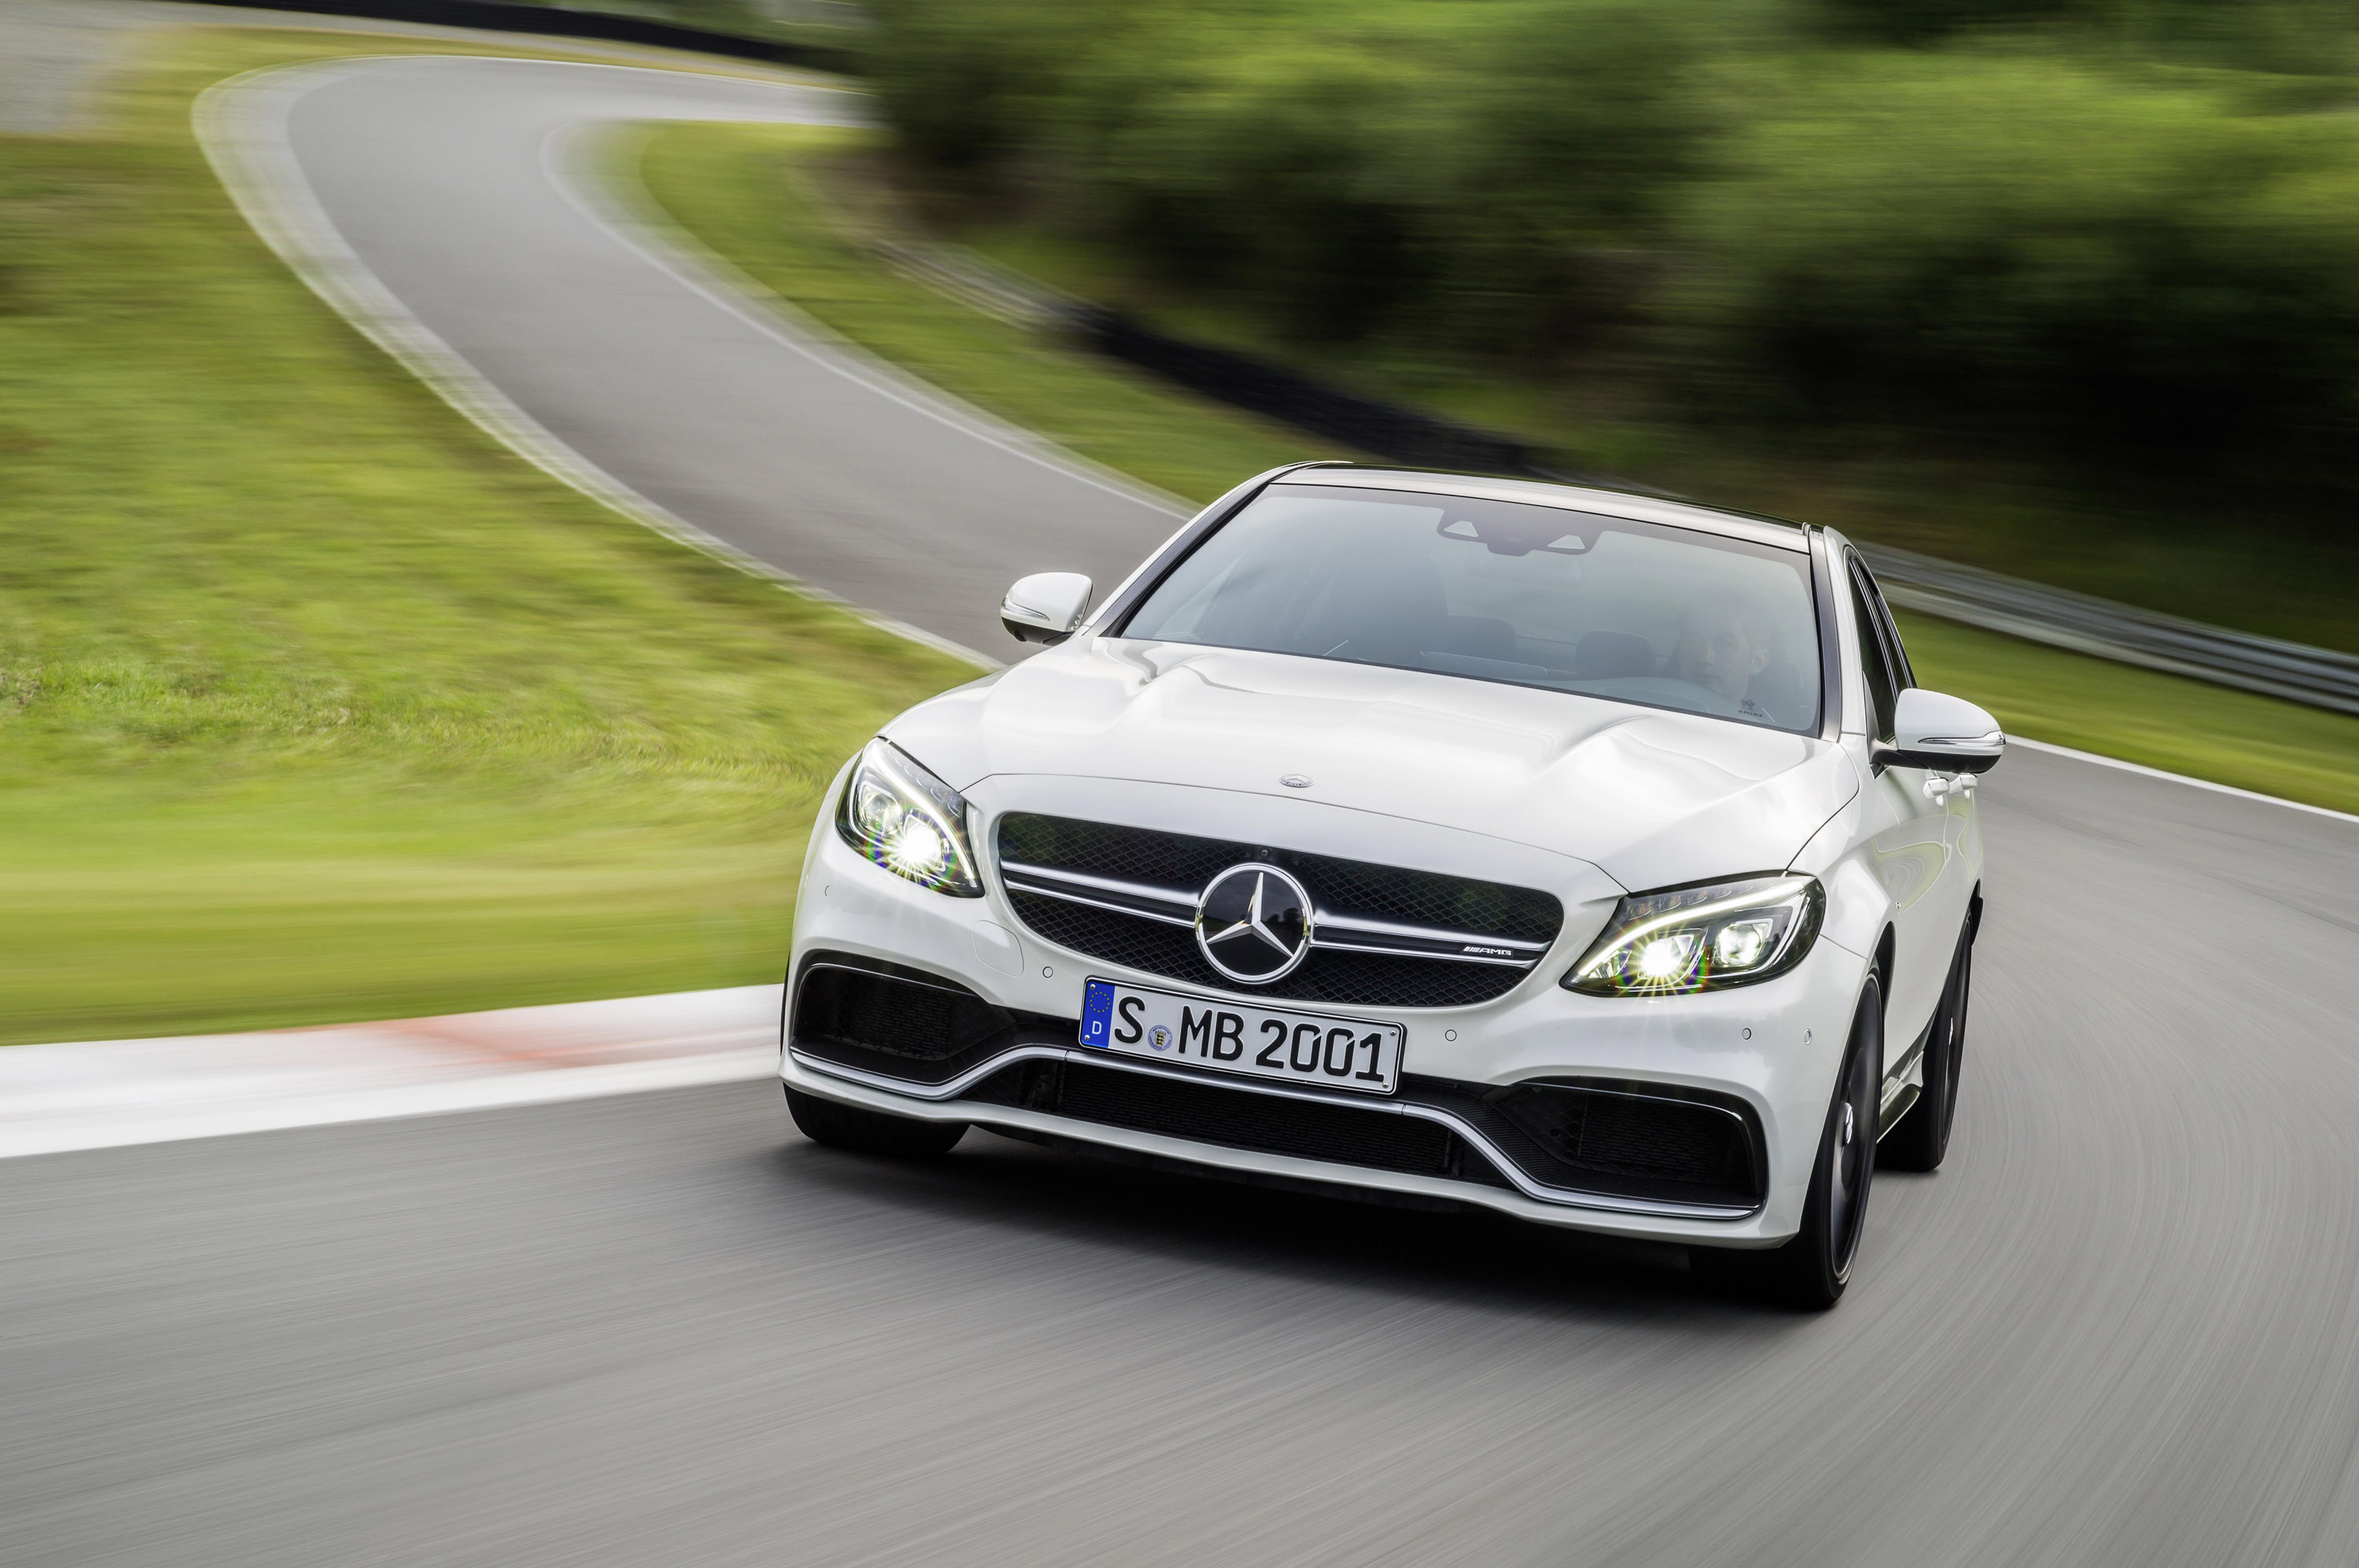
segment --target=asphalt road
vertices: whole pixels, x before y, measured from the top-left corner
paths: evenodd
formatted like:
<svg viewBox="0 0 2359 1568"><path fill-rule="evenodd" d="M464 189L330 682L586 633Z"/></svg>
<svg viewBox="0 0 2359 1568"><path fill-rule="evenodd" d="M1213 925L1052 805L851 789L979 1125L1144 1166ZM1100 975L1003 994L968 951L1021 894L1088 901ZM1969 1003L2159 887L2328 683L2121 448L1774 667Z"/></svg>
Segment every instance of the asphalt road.
<svg viewBox="0 0 2359 1568"><path fill-rule="evenodd" d="M999 658L1016 649L995 617L1001 593L1017 574L1040 570L1082 570L1107 591L1182 520L1164 504L1111 476L1089 479L1031 437L992 423L722 292L689 286L686 257L651 256L654 235L622 236L579 195L603 187L578 169L592 151L571 133L614 120L698 117L839 122L858 116L862 99L841 92L625 69L480 60L386 61L319 81L287 113L288 137L305 178L344 241L411 313L540 425L623 485L693 526L840 596Z"/></svg>
<svg viewBox="0 0 2359 1568"><path fill-rule="evenodd" d="M942 1163L897 1167L800 1141L768 1084L0 1162L0 1563L29 1564L613 1563L2344 1564L2359 1559L2359 1055L2348 997L2359 936L2359 827L2049 756L2018 752L1984 788L1991 863L1963 1105L1948 1170L1877 1180L1857 1283L1833 1313L1790 1317L1698 1296L1676 1257L1466 1218L1415 1215L1147 1175L976 1134ZM862 528L930 555L886 608L965 640L970 592L1064 550L1157 531L1089 487L893 414L788 347L677 298L679 284L604 263L552 274L544 317L489 311L521 230L599 259L520 146L558 122L485 109L469 136L418 127L518 78L419 66L293 119L307 168L330 185L410 161L407 191L336 185L331 207L410 202L373 232L368 257L463 350L611 472L658 486L680 514L843 591L901 581ZM686 457L658 433L705 355L750 413Z"/></svg>

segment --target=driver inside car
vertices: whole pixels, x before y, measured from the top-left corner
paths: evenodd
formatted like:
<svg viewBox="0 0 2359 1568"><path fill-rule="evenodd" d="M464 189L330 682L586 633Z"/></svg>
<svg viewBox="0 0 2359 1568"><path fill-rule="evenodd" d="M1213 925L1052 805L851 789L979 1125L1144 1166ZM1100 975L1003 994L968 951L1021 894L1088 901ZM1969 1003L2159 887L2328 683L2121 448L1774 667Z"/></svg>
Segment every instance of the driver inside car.
<svg viewBox="0 0 2359 1568"><path fill-rule="evenodd" d="M1747 694L1755 678L1770 663L1773 649L1758 633L1755 617L1733 596L1714 595L1690 600L1681 615L1680 636L1664 672L1727 699L1740 713L1756 717L1767 716Z"/></svg>

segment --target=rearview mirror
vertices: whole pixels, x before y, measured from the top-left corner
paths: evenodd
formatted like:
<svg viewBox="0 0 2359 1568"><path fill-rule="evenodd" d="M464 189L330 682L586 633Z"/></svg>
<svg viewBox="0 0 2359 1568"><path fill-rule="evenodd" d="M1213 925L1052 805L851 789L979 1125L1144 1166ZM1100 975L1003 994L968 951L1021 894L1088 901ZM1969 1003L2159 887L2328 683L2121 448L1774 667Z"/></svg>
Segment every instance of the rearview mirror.
<svg viewBox="0 0 2359 1568"><path fill-rule="evenodd" d="M1896 707L1894 744L1874 747L1873 759L1877 765L1925 768L1948 773L1983 773L1992 768L2003 755L2006 739L1999 724L1986 711L1960 698L1911 687L1900 692Z"/></svg>
<svg viewBox="0 0 2359 1568"><path fill-rule="evenodd" d="M1023 642L1054 645L1064 641L1080 626L1089 608L1093 585L1089 576L1070 572L1046 572L1023 577L1009 589L999 610L1006 630Z"/></svg>

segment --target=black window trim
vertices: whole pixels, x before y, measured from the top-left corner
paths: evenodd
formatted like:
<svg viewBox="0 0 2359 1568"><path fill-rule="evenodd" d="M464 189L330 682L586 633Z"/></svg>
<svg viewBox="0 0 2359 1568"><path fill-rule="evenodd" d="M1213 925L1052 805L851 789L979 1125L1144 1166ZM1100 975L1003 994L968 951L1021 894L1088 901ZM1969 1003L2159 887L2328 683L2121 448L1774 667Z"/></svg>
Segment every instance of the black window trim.
<svg viewBox="0 0 2359 1568"><path fill-rule="evenodd" d="M1888 659L1891 662L1902 691L1916 685L1913 669L1886 599L1873 570L1855 549L1851 555L1856 568L1865 580L1868 602L1875 613Z"/></svg>
<svg viewBox="0 0 2359 1568"><path fill-rule="evenodd" d="M1871 572L1855 550L1846 550L1846 567L1855 597L1855 607L1866 610L1865 622L1858 628L1861 638L1874 637L1887 677L1892 680L1896 718L1898 694L1911 684L1913 676L1904 656L1895 657L1897 635L1888 626L1888 615ZM1873 692L1867 692L1866 728L1872 729L1877 718ZM1868 735L1871 744L1892 742L1893 735ZM1864 686L1868 679L1864 647L1863 643L1861 665Z"/></svg>

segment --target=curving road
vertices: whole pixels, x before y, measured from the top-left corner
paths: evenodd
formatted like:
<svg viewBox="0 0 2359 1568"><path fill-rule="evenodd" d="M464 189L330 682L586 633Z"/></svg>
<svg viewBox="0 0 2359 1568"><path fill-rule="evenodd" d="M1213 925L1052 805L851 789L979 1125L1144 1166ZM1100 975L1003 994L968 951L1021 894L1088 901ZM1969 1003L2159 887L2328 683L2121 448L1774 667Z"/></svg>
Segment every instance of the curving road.
<svg viewBox="0 0 2359 1568"><path fill-rule="evenodd" d="M995 618L1000 593L1016 574L1048 568L1087 571L1107 590L1182 520L1165 501L1113 474L1088 473L1038 439L996 422L757 306L633 220L592 174L589 131L614 120L708 118L842 123L858 116L858 96L821 88L622 68L474 59L323 65L260 80L213 117L247 154L223 162L293 227L333 229L329 283L366 310L398 308L428 335L423 357L491 384L528 441L546 435L664 516L861 605L991 656L1013 647Z"/></svg>
<svg viewBox="0 0 2359 1568"><path fill-rule="evenodd" d="M895 1167L822 1151L795 1137L769 1084L0 1163L0 1557L11 1564L626 1563L2344 1564L2359 1559L2359 1053L2349 994L2359 934L2359 826L2041 754L2017 754L1984 791L1993 866L1964 1105L1949 1170L1878 1181L1859 1283L1836 1312L1799 1319L1699 1298L1676 1257L1491 1224L1269 1196L1135 1172L976 1135L939 1166ZM914 408L652 259L550 185L567 126L646 114L840 113L842 100L735 82L456 60L386 64L312 77L284 119L304 177L366 267L532 420L688 524L945 637L982 644L1000 582L1047 563L1115 574L1169 525L1159 510Z"/></svg>

